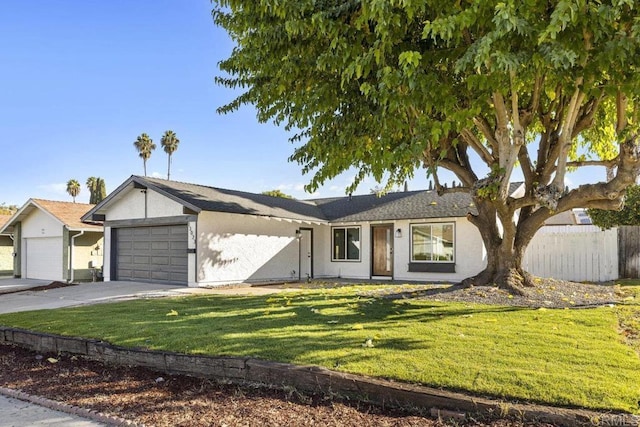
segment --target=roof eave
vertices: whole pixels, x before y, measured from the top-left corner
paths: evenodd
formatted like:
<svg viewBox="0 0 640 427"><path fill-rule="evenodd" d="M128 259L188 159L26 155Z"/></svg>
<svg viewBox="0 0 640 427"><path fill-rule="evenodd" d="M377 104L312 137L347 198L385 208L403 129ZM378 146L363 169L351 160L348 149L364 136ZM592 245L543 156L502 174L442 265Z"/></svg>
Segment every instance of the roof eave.
<svg viewBox="0 0 640 427"><path fill-rule="evenodd" d="M109 204L117 200L122 192L126 190L131 184L141 186L146 189L151 189L197 213L201 212L202 209L175 196L167 192L141 177L133 175L129 178L113 191L102 201L80 218L84 222L90 222L95 220L94 216L97 215L104 214L103 210L107 208Z"/></svg>

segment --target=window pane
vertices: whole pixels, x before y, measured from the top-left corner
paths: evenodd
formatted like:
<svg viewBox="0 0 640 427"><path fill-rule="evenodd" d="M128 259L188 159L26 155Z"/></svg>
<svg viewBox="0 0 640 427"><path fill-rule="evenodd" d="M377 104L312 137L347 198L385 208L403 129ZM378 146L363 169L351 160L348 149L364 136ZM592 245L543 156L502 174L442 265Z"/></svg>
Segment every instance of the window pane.
<svg viewBox="0 0 640 427"><path fill-rule="evenodd" d="M434 224L432 227L432 260L437 261L453 261L453 226L450 224Z"/></svg>
<svg viewBox="0 0 640 427"><path fill-rule="evenodd" d="M358 260L360 257L360 247L359 228L348 228L347 231L347 259L352 260Z"/></svg>
<svg viewBox="0 0 640 427"><path fill-rule="evenodd" d="M333 259L345 259L345 229L337 228L333 230Z"/></svg>
<svg viewBox="0 0 640 427"><path fill-rule="evenodd" d="M412 261L435 261L450 262L454 261L454 224L434 224L428 225L412 226Z"/></svg>
<svg viewBox="0 0 640 427"><path fill-rule="evenodd" d="M417 261L430 261L431 259L431 226L414 226L412 229L412 260Z"/></svg>

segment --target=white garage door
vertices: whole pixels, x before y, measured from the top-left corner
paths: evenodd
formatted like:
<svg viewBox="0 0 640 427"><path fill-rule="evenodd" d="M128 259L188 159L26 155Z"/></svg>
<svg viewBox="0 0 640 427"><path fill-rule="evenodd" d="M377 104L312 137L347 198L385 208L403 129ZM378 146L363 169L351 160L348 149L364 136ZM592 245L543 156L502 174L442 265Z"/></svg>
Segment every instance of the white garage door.
<svg viewBox="0 0 640 427"><path fill-rule="evenodd" d="M23 277L32 279L55 280L63 280L63 263L62 256L63 248L62 237L49 237L47 238L26 238L23 240L25 257L23 260L23 266L25 273Z"/></svg>

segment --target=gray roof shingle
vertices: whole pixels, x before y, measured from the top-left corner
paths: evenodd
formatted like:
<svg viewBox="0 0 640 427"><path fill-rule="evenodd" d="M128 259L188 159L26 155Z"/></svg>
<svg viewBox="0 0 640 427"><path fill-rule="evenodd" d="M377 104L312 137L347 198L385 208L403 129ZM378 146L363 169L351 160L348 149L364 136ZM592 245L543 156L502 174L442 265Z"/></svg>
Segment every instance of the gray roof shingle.
<svg viewBox="0 0 640 427"><path fill-rule="evenodd" d="M477 213L469 193L449 193L439 197L435 190L430 191L418 191L389 193L380 197L374 194L349 197L326 199L318 199L314 201L324 213L329 221L337 222L372 221L406 219L464 217L470 212Z"/></svg>
<svg viewBox="0 0 640 427"><path fill-rule="evenodd" d="M161 179L136 177L140 180L149 182L154 186L202 210L231 213L314 221L326 219L321 211L315 204L298 200L224 189Z"/></svg>
<svg viewBox="0 0 640 427"><path fill-rule="evenodd" d="M150 188L165 194L186 206L197 211L210 211L263 216L303 221L338 222L377 221L407 219L464 217L469 213L478 213L469 194L461 192L448 193L439 197L435 190L426 190L389 193L380 197L374 194L305 200L290 199L265 195L154 178L133 176L82 219L86 219L102 210L105 205L125 187L132 184ZM510 188L511 194L519 187L520 183L513 183Z"/></svg>

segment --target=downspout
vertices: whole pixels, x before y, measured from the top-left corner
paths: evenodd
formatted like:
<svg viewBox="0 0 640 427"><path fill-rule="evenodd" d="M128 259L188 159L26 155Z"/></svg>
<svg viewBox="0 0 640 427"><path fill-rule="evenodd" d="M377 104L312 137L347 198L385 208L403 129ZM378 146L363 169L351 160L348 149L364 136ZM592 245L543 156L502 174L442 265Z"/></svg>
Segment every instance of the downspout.
<svg viewBox="0 0 640 427"><path fill-rule="evenodd" d="M73 250L75 243L75 239L83 235L85 231L81 230L79 233L71 237L70 250L69 256L70 272L70 277L69 282L72 283L74 279L73 257Z"/></svg>

